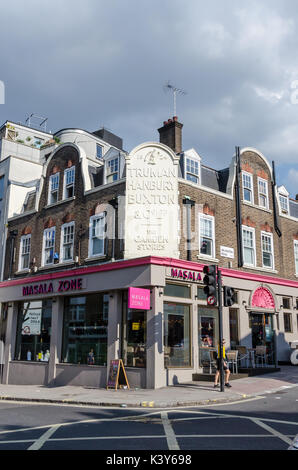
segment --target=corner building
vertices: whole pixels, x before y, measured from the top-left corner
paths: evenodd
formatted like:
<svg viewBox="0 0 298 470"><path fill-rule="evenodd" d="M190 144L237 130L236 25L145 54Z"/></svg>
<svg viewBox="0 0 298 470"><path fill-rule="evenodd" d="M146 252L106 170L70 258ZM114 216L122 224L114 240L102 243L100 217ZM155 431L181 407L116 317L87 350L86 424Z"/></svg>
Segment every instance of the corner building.
<svg viewBox="0 0 298 470"><path fill-rule="evenodd" d="M292 343L298 339L298 200L291 199L285 187L276 185L273 165L256 149L246 148L237 150L228 168L215 170L206 166L195 149L182 150L182 125L175 116L159 129L160 141L141 144L130 152L123 151L121 138L102 130L91 134L78 129L64 129L58 132L60 143L46 158L39 184L23 202L22 210L8 219L4 281L0 283L1 319L1 336L5 343L2 382L13 384L69 385L106 386L110 360L123 359L130 386L156 388L192 380L198 373L212 372L210 351L217 348L219 337L218 306L208 305L203 289L202 272L204 265L215 264L221 269L223 285L233 287L236 292L235 304L223 308L223 333L228 349L266 347L267 366L274 368L280 363L289 361ZM142 292L137 289L146 289L150 294L150 307L144 307ZM91 144L95 138L102 138L102 145L92 155ZM81 146L89 138L91 146Z"/></svg>

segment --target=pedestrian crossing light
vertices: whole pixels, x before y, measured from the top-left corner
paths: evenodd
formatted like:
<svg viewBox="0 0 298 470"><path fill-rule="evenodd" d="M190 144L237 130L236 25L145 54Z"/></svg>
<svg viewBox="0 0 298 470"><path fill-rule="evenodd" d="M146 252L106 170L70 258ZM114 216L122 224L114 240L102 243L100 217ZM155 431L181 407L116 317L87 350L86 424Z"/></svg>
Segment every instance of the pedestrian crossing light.
<svg viewBox="0 0 298 470"><path fill-rule="evenodd" d="M217 292L216 269L216 265L207 265L203 267L203 272L205 275L203 279L203 283L205 284L204 291L204 292L207 296L207 298L212 297L214 297L215 301L216 302L212 304L216 306Z"/></svg>
<svg viewBox="0 0 298 470"><path fill-rule="evenodd" d="M234 288L228 286L224 286L224 305L225 307L229 307L233 305L235 302L235 292Z"/></svg>

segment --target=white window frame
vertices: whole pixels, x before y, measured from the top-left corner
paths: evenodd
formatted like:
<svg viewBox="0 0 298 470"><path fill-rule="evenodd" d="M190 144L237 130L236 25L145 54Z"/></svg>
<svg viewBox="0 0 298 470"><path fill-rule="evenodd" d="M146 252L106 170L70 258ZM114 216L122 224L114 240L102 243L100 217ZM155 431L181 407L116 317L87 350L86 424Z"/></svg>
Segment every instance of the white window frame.
<svg viewBox="0 0 298 470"><path fill-rule="evenodd" d="M56 231L56 227L50 227L52 228L45 229L43 235L43 241L42 260L42 266L50 266L54 264L55 247ZM48 263L44 262L46 261L46 250L50 250L52 248L53 252L53 258L52 262ZM51 246L45 246L47 245L48 235L49 234L54 231L54 234L52 247Z"/></svg>
<svg viewBox="0 0 298 470"><path fill-rule="evenodd" d="M187 155L185 155L185 179L195 184L199 184L200 182L200 161L191 157ZM194 171L193 172L191 167L188 171L188 161L189 161L191 166L192 166ZM197 164L197 173L195 167ZM194 179L189 179L188 176L191 176L189 177ZM196 181L193 180L196 179Z"/></svg>
<svg viewBox="0 0 298 470"><path fill-rule="evenodd" d="M267 209L269 209L268 187L268 181L262 178L258 177L258 193L259 203L259 207ZM261 199L262 195L265 199L265 205L261 204ZM262 185L263 183L265 186L265 192L261 190L260 186Z"/></svg>
<svg viewBox="0 0 298 470"><path fill-rule="evenodd" d="M243 252L243 256L244 266L247 266L256 267L256 250L255 233L255 229L251 227L246 226L242 226L242 238ZM246 231L252 233L252 238L253 246L251 247L245 247L244 244L244 231ZM253 250L253 264L245 262L245 248L248 248Z"/></svg>
<svg viewBox="0 0 298 470"><path fill-rule="evenodd" d="M294 240L294 256L295 268L295 272L298 277L298 240Z"/></svg>
<svg viewBox="0 0 298 470"><path fill-rule="evenodd" d="M20 242L19 264L19 268L18 266L19 271L29 269L30 267L30 262L31 242L31 234L27 234L22 236ZM23 263L25 256L28 256L28 266L23 266L24 263Z"/></svg>
<svg viewBox="0 0 298 470"><path fill-rule="evenodd" d="M215 258L215 220L214 216L211 216L206 214L200 213L199 216L199 252L200 256L211 258ZM211 254L206 254L201 252L201 238L205 238L211 241L212 243L212 247ZM211 236L206 235L206 234L202 235L201 232L202 224L202 220L210 221L211 223L211 232L212 230Z"/></svg>
<svg viewBox="0 0 298 470"><path fill-rule="evenodd" d="M73 164L73 166L64 170L64 180L63 195L63 199L68 199L74 196L75 186L75 167ZM72 181L69 183L67 183L67 176L69 172L73 172L73 174ZM67 196L67 190L72 187L73 188L73 192L72 196Z"/></svg>
<svg viewBox="0 0 298 470"><path fill-rule="evenodd" d="M101 145L97 143L96 144L96 157L98 160L102 160L103 159L103 155L104 147ZM98 149L101 149L101 156L98 156Z"/></svg>
<svg viewBox="0 0 298 470"><path fill-rule="evenodd" d="M261 241L262 259L262 264L263 268L271 269L274 270L275 263L274 262L274 254L273 237L272 233L262 231L261 234ZM263 257L264 253L270 253L271 257L271 266L266 266L264 263L264 259ZM264 237L268 237L266 238L270 239L271 251L264 250L263 239Z"/></svg>
<svg viewBox="0 0 298 470"><path fill-rule="evenodd" d="M253 174L252 174L248 172L242 171L242 187L243 197L243 201L249 204L254 204L254 198L253 179ZM250 191L251 195L251 199L249 202L246 198L245 200L245 189ZM250 187L249 187L244 184L245 182L245 178L249 178L250 180Z"/></svg>
<svg viewBox="0 0 298 470"><path fill-rule="evenodd" d="M66 223L61 226L61 231L60 252L60 262L69 262L74 260L74 243L75 227L75 223L73 222L69 222L71 223ZM65 247L67 246L70 245L71 247L71 257L66 259L64 255L65 251ZM71 229L72 227L72 233L70 233L66 235L66 230ZM64 238L66 237L65 236L69 237L68 240Z"/></svg>
<svg viewBox="0 0 298 470"><path fill-rule="evenodd" d="M59 172L50 176L49 181L49 186L48 203L49 205L58 202L59 188L60 178L60 174ZM57 193L57 199L56 201L52 201L52 197L53 193ZM53 181L56 179L58 179L56 188L55 186L53 190Z"/></svg>
<svg viewBox="0 0 298 470"><path fill-rule="evenodd" d="M89 258L101 256L105 256L105 243L106 233L105 229L106 221L106 216L105 212L101 212L103 213L100 213L90 217L89 228ZM93 226L94 228L93 222L97 220L102 220L103 229L102 233L102 237L94 237L93 234ZM93 242L95 238L98 238L103 240L102 249L102 251L98 253L93 253L93 248L94 242Z"/></svg>
<svg viewBox="0 0 298 470"><path fill-rule="evenodd" d="M287 196L283 194L279 194L279 202L282 213L283 212L288 214L289 212L289 200L288 196ZM283 203L282 200L285 202L287 203L285 204Z"/></svg>
<svg viewBox="0 0 298 470"><path fill-rule="evenodd" d="M106 168L105 169L105 174L106 184L111 183L112 183L119 180L120 178L120 158L119 156L115 156L110 158L105 161ZM110 165L112 161L117 161L117 171L109 171L110 169ZM113 181L108 181L109 176L114 176L112 175L117 175L116 179L111 180Z"/></svg>

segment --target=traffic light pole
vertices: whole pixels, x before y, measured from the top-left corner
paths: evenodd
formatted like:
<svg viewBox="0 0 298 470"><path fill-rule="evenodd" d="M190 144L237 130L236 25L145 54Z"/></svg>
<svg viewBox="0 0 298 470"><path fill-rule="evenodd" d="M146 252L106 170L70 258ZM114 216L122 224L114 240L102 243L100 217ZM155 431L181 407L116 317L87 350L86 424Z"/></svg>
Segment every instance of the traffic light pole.
<svg viewBox="0 0 298 470"><path fill-rule="evenodd" d="M219 309L218 307L219 315L219 341L220 363L220 388L221 392L224 392L225 388L224 380L223 353L223 315L222 294L222 284L221 273L217 265L217 281L218 299L218 303Z"/></svg>

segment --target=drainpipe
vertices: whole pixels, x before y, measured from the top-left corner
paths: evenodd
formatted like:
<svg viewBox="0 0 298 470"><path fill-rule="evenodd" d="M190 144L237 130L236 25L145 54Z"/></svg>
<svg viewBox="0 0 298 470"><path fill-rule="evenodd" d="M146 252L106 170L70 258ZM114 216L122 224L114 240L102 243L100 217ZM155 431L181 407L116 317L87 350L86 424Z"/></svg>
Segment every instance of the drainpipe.
<svg viewBox="0 0 298 470"><path fill-rule="evenodd" d="M183 200L183 204L186 205L187 209L186 208L187 220L187 260L190 261L191 261L191 209L195 204L195 202L191 200L188 196L184 196L186 197Z"/></svg>
<svg viewBox="0 0 298 470"><path fill-rule="evenodd" d="M16 236L18 235L18 231L17 230L13 230L9 232L11 242L10 240L10 243L11 247L10 258L9 275L9 279L11 279L12 275L12 271L14 255L15 241Z"/></svg>
<svg viewBox="0 0 298 470"><path fill-rule="evenodd" d="M113 214L113 220L114 230L112 242L112 261L116 260L115 259L115 250L116 232L116 223L118 211L118 198L117 196L115 197L109 201L109 203L113 208L114 209Z"/></svg>
<svg viewBox="0 0 298 470"><path fill-rule="evenodd" d="M277 215L276 192L276 185L275 168L275 164L273 160L272 163L272 179L271 183L272 189L272 198L273 206L274 224L275 230L278 236L281 237L282 233L279 226L279 223Z"/></svg>
<svg viewBox="0 0 298 470"><path fill-rule="evenodd" d="M238 267L242 267L244 263L243 262L243 251L242 240L241 225L242 221L241 208L240 185L240 176L241 172L240 159L240 147L236 145L236 176L235 181L236 203L236 221L237 239L238 263Z"/></svg>

